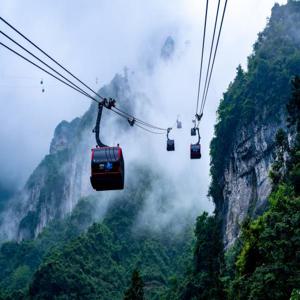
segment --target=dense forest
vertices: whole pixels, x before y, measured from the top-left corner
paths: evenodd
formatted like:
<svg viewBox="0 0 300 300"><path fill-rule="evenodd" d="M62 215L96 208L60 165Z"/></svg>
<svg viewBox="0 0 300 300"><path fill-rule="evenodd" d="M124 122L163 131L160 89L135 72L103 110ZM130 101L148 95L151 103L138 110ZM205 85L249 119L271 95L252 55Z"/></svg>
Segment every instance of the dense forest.
<svg viewBox="0 0 300 300"><path fill-rule="evenodd" d="M160 299L160 295L164 293L173 276L182 274L189 255L181 257L181 253L189 253L192 233L190 228L186 228L185 234L176 234L171 230L158 234L149 230L134 230L137 216L143 205L146 195L151 188L151 179L156 175L147 170L139 170L142 179L139 183L139 187L133 185L126 198L118 198L109 208L102 222L95 222L94 211L97 210L96 204L98 200L91 198L82 199L69 217L61 221L55 221L40 234L37 239L20 242L9 242L2 245L0 256L0 267L1 271L0 286L3 299L99 299L121 299L130 282L132 273L136 270L140 271L147 285L144 294L151 299Z"/></svg>
<svg viewBox="0 0 300 300"><path fill-rule="evenodd" d="M214 216L203 215L197 219L195 234L197 240L194 250L193 266L181 287L177 289L177 296L172 298L186 299L300 299L300 263L299 259L300 243L300 197L299 193L300 167L300 77L300 37L297 31L300 25L300 2L290 1L286 6L275 5L272 11L272 15L265 30L259 36L254 46L254 51L248 60L248 71L238 67L236 77L221 101L218 111L218 122L215 127L215 137L211 143L211 169L212 181L209 192L215 202L216 208ZM270 171L273 189L268 201L267 209L261 216L250 216L244 220L240 236L232 247L224 251L222 245L222 214L224 210L223 195L223 177L224 169L229 160L233 140L241 128L252 122L261 123L278 122L281 115L286 116L286 131L281 128L274 137L275 147L274 162Z"/></svg>
<svg viewBox="0 0 300 300"><path fill-rule="evenodd" d="M211 143L211 172L212 180L209 192L215 203L215 212L211 215L205 212L197 218L194 231L189 227L177 234L170 229L157 233L147 230L136 231L134 225L155 174L146 169L139 170L140 186L132 186L126 197L118 199L110 205L102 220L95 219L93 212L96 208L93 197L81 199L72 214L63 220L51 222L36 239L19 242L10 241L2 244L0 251L0 299L146 299L179 300L206 299L215 300L228 299L232 300L257 299L300 299L300 122L300 2L290 0L286 6L275 5L265 30L260 33L249 58L247 71L238 66L236 77L229 87L220 103L214 138ZM252 122L276 122L284 114L286 126L274 135L274 161L269 175L272 181L272 191L268 199L267 209L259 215L250 215L243 222L239 236L232 247L224 249L222 217L224 203L222 177L232 149L232 143L240 128Z"/></svg>

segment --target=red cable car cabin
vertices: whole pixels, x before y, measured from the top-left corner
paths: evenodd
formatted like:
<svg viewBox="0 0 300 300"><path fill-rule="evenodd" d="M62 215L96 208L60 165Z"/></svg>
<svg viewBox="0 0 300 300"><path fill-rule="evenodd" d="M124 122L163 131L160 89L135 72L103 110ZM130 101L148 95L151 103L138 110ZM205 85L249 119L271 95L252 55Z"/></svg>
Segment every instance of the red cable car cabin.
<svg viewBox="0 0 300 300"><path fill-rule="evenodd" d="M200 159L201 157L201 146L198 142L197 144L191 144L190 149L190 158L193 159Z"/></svg>
<svg viewBox="0 0 300 300"><path fill-rule="evenodd" d="M121 147L98 147L92 149L91 166L91 175L90 179L92 187L97 191L110 190L120 190L124 188L124 161Z"/></svg>

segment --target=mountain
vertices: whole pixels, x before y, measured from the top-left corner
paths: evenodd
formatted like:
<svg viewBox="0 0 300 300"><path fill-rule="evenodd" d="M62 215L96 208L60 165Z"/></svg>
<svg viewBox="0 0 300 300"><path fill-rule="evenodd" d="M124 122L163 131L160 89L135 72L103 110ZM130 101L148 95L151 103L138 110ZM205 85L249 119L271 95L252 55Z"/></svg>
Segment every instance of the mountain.
<svg viewBox="0 0 300 300"><path fill-rule="evenodd" d="M69 123L63 122L57 127L50 151L29 179L23 192L15 198L1 228L18 240L4 243L0 250L0 299L120 299L131 294L145 295L145 299L186 300L198 299L233 300L298 299L300 282L299 270L300 236L300 61L300 1L289 1L286 5L275 5L265 30L259 34L248 62L247 71L238 66L236 77L224 94L219 106L215 135L211 143L211 182L209 193L215 204L215 214L202 213L196 220L193 239L192 233L192 221L181 224L187 217L172 219L168 225L154 231L156 226L141 226L146 216L142 214L149 195L155 195L159 212L167 212L172 209L167 200L175 195L165 188L168 182L162 173L148 165L137 161L131 164L131 174L139 174L130 179L130 184L125 192L104 195L91 192L86 180L88 176L88 157L81 155L93 142L87 138L94 124L95 112L93 105L85 115ZM134 111L135 100L126 75L117 77L101 92L107 95L121 95ZM168 38L161 53L163 60L172 55L174 43ZM110 129L110 138L114 133L108 125L105 130ZM17 220L13 225L9 221L13 218ZM120 125L120 131L126 132Z"/></svg>
<svg viewBox="0 0 300 300"><path fill-rule="evenodd" d="M63 218L70 214L80 199L95 193L92 189L89 182L90 172L90 149L95 146L95 138L92 132L95 125L98 108L95 102L92 102L90 107L84 115L76 118L70 122L62 121L55 129L49 152L32 173L22 190L14 195L6 205L6 209L1 212L1 197L0 201L0 241L15 239L19 240L35 238L51 220ZM133 87L134 73L125 68L123 74L117 74L110 82L97 92L104 97L116 99L118 108L126 107L126 113L135 114L135 110L146 110L150 101L145 94ZM128 131L133 130L124 119L117 116L105 109L102 116L101 129L101 136L104 140L104 143L112 141L126 141ZM152 57L151 67L146 72L152 72L159 63L171 59L175 50L175 40L168 35L156 57ZM128 182L135 180L134 171L130 171L124 180ZM108 197L98 193L101 202ZM114 193L108 193L112 201L114 197ZM146 69L150 63L146 61ZM143 102L143 108L140 107Z"/></svg>
<svg viewBox="0 0 300 300"><path fill-rule="evenodd" d="M147 194L151 188L151 179L156 176L147 170L140 170L141 180L136 186L132 186L125 197L118 197L114 202L110 204L102 221L89 225L97 220L97 210L101 209L101 205L95 197L81 199L70 216L63 220L52 221L35 240L20 242L9 242L2 245L0 256L0 266L1 270L0 283L0 289L8 299L121 299L130 279L132 271L137 268L141 271L145 284L145 294L148 299L160 299L160 295L166 291L172 276L180 276L184 271L188 255L182 257L182 253L189 253L189 249L192 238L191 229L187 227L184 233L175 234L171 227L158 233L151 230L141 229L136 223L138 215L144 204Z"/></svg>
<svg viewBox="0 0 300 300"><path fill-rule="evenodd" d="M92 130L95 125L97 110L96 104L92 103L88 111L80 118L75 118L72 122L62 121L56 128L50 147L50 151L34 171L26 183L25 186L10 202L7 210L2 213L1 224L2 240L9 239L15 239L19 240L35 238L50 221L56 219L60 219L71 213L80 198L93 194L89 181L90 156L87 150L91 149L94 144ZM103 95L123 100L131 112L134 99L129 86L127 76L116 75L109 85L105 86L99 92ZM126 130L124 126L121 130Z"/></svg>
<svg viewBox="0 0 300 300"><path fill-rule="evenodd" d="M12 198L15 192L12 188L7 187L7 184L3 182L0 181L0 213L4 208L5 210L5 205L10 198Z"/></svg>
<svg viewBox="0 0 300 300"><path fill-rule="evenodd" d="M151 218L151 214L155 213L164 217L172 207L170 199L179 197L172 191L172 186L165 173L159 171L147 159L143 161L126 157L126 181L130 183L124 191L99 193L93 191L89 184L90 168L90 150L95 144L93 132L97 111L97 105L93 103L84 115L69 122L63 121L56 127L49 152L34 171L21 191L8 202L7 209L2 212L1 220L0 277L0 298L9 299L67 299L121 299L130 281L132 271L138 269L145 283L145 295L152 299L159 299L168 288L174 276L181 277L192 240L192 228L194 216L182 212L166 222L158 217ZM138 101L149 101L144 95L132 91L127 69L123 75L116 75L110 83L98 91L102 96L117 98L119 107L126 105L128 113L134 113ZM105 110L101 127L101 136L104 142L114 140L116 136L127 139L127 130L132 130L124 119L116 118ZM175 41L169 36L161 48L160 59L165 61L171 58L175 47ZM168 182L168 190L157 190L158 183Z"/></svg>
<svg viewBox="0 0 300 300"><path fill-rule="evenodd" d="M299 263L300 243L300 195L299 191L300 173L300 37L298 29L300 25L300 1L290 1L285 5L275 4L266 28L258 37L253 54L249 57L247 71L238 66L236 79L231 83L218 108L218 121L215 127L215 136L211 143L211 170L212 180L209 192L215 203L215 212L211 217L204 213L197 220L195 231L196 240L193 252L192 265L179 285L171 290L169 299L189 300L193 299L272 300L299 299L300 289Z"/></svg>
<svg viewBox="0 0 300 300"><path fill-rule="evenodd" d="M286 105L290 99L291 89L291 81L294 76L300 74L300 35L298 31L300 24L300 4L296 1L291 1L286 5L280 7L277 3L272 10L272 15L265 30L259 34L258 39L253 48L254 52L248 59L247 72L238 66L236 78L230 85L222 100L218 109L218 121L215 127L215 136L211 143L211 170L212 180L209 193L212 197L216 206L215 212L222 223L225 247L228 248L233 245L240 232L241 225L247 216L254 217L260 215L267 207L267 200L272 188L271 180L268 175L274 160L275 142L276 131L281 128L286 129L286 120L287 116Z"/></svg>

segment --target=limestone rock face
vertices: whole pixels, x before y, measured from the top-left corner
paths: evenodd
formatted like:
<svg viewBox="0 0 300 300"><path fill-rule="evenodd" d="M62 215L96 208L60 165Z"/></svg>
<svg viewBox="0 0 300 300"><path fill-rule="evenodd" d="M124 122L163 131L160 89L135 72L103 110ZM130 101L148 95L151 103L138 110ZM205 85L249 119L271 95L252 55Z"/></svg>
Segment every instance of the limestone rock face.
<svg viewBox="0 0 300 300"><path fill-rule="evenodd" d="M272 187L269 175L274 158L276 133L281 128L287 133L289 141L293 142L293 135L291 127L287 127L287 105L291 99L292 93L292 87L291 83L296 74L299 74L300 40L299 30L300 22L300 1L288 1L285 5L275 4L270 17L264 30L258 34L258 38L253 47L253 52L248 58L246 70L238 66L236 76L229 85L219 105L217 123L215 127L215 135L211 143L211 170L212 180L209 192L216 206L215 213L222 226L224 244L226 249L233 245L241 230L241 226L246 217L254 218L265 211L268 204L268 200ZM294 33L298 30L298 34Z"/></svg>
<svg viewBox="0 0 300 300"><path fill-rule="evenodd" d="M54 154L58 152L66 149L71 146L72 138L73 138L80 123L80 118L76 118L70 123L66 121L62 121L56 128L54 134L54 136L51 142L50 149L50 154Z"/></svg>
<svg viewBox="0 0 300 300"><path fill-rule="evenodd" d="M232 245L239 234L241 225L246 216L257 216L265 210L267 203L267 199L271 191L272 186L269 177L269 172L273 161L274 143L277 130L285 127L284 121L280 122L272 122L268 124L263 124L254 123L242 128L237 136L231 152L230 158L224 173L224 184L223 195L225 207L224 208L224 242L226 249Z"/></svg>

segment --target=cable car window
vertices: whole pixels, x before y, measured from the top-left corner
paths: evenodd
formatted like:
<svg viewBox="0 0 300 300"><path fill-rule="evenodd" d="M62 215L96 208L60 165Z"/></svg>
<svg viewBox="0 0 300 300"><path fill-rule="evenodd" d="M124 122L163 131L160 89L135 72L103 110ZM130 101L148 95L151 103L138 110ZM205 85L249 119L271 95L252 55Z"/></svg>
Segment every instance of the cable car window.
<svg viewBox="0 0 300 300"><path fill-rule="evenodd" d="M95 149L94 154L94 161L106 161L107 159L106 151L102 150Z"/></svg>

